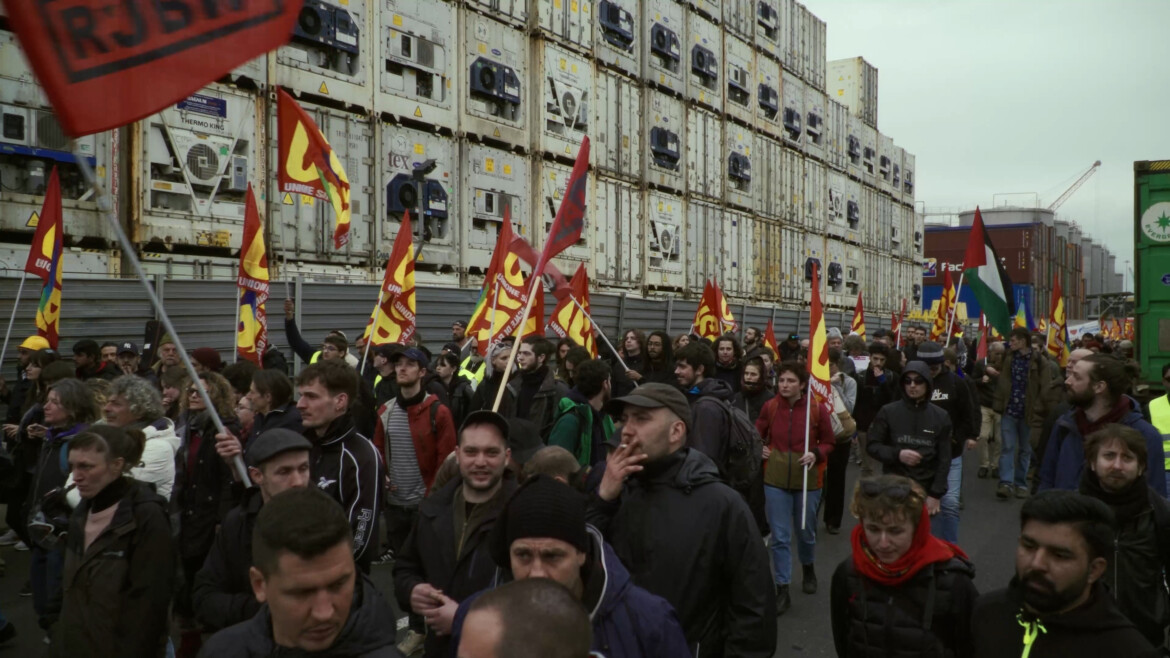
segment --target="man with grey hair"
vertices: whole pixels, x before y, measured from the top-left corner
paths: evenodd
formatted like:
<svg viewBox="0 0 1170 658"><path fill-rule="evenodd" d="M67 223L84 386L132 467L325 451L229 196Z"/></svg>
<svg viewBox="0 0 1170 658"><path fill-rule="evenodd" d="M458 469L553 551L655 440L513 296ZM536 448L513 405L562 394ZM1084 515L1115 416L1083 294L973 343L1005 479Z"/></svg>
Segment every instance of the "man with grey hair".
<svg viewBox="0 0 1170 658"><path fill-rule="evenodd" d="M156 388L144 379L131 375L123 375L112 382L108 400L102 411L107 423L113 426L140 430L145 434L146 440L141 462L131 470L131 475L137 480L153 484L157 493L169 500L175 477L175 456L180 444L173 422L165 417L160 394ZM182 394L189 395L195 390L192 386Z"/></svg>

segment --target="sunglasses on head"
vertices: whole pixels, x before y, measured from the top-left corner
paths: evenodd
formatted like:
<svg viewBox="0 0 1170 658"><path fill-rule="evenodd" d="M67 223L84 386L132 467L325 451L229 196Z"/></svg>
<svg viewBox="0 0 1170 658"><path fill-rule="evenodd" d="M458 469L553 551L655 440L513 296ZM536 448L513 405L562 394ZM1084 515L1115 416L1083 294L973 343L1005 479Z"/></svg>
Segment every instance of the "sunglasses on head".
<svg viewBox="0 0 1170 658"><path fill-rule="evenodd" d="M862 480L860 483L861 493L868 497L876 497L884 494L890 498L896 500L904 500L909 497L912 489L909 483L900 483L884 485L875 480Z"/></svg>

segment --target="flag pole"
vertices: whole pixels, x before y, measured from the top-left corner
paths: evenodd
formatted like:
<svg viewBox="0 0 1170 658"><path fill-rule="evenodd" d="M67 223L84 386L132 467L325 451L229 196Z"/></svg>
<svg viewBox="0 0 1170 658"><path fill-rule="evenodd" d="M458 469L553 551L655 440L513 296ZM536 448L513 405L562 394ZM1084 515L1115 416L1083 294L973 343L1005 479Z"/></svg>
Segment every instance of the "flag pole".
<svg viewBox="0 0 1170 658"><path fill-rule="evenodd" d="M27 270L21 274L20 281L14 302L2 348L0 348L0 365L2 365L9 342L15 319L20 298L21 298L27 275Z"/></svg>
<svg viewBox="0 0 1170 658"><path fill-rule="evenodd" d="M492 412L498 412L508 382L510 371L514 365L519 346L522 340L518 338L512 344L509 355L492 408ZM518 331L522 334L537 294L544 294L540 276L533 276L529 289L528 299L522 312L521 319L518 325Z"/></svg>
<svg viewBox="0 0 1170 658"><path fill-rule="evenodd" d="M595 320L591 316L582 306L575 296L570 295L570 298L583 315L590 323L594 328L599 337L600 337L611 351L615 354L617 353L612 344L605 335L603 331ZM624 359L619 358L618 362L627 373L630 369L624 362ZM635 387L638 385L635 381Z"/></svg>
<svg viewBox="0 0 1170 658"><path fill-rule="evenodd" d="M809 452L809 442L811 414L811 402L813 395L811 384L812 378L810 374L806 392L806 419L804 437L804 449L802 456ZM808 481L810 466L805 466L803 469L801 527L803 531L806 527L808 506L807 501L808 485ZM810 336L810 348L813 341ZM813 358L811 354L808 358Z"/></svg>
<svg viewBox="0 0 1170 658"><path fill-rule="evenodd" d="M138 258L134 247L126 235L117 217L113 212L108 192L100 185L92 169L80 151L78 142L74 139L70 141L76 162L87 182L95 192L100 209L120 245L124 256L130 263L165 329L173 340L179 356L191 380L191 385L195 386L218 433L229 434L213 403L203 382L196 371L182 343L179 335L144 271ZM232 461L232 465L242 484L247 487L253 486L241 456L237 455Z"/></svg>
<svg viewBox="0 0 1170 658"><path fill-rule="evenodd" d="M370 333L364 348L362 360L358 372L360 373L364 372L365 366L372 342L374 338L380 316L385 290L385 285L381 285L377 304L370 328Z"/></svg>

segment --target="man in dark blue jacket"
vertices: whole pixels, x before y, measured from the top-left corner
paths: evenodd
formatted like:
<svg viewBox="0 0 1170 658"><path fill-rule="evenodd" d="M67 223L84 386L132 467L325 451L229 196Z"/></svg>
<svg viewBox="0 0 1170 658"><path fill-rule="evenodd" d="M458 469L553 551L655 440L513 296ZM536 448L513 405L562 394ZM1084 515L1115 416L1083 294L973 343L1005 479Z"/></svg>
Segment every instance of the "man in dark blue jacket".
<svg viewBox="0 0 1170 658"><path fill-rule="evenodd" d="M1126 371L1124 362L1108 354L1093 354L1082 359L1069 369L1065 384L1071 409L1058 419L1047 444L1040 474L1039 490L1056 489L1077 491L1085 464L1084 449L1085 437L1111 423L1117 423L1137 429L1147 441L1146 475L1150 486L1164 498L1167 496L1164 455L1161 434L1142 418L1140 405L1125 393L1130 384L1130 378Z"/></svg>
<svg viewBox="0 0 1170 658"><path fill-rule="evenodd" d="M667 601L633 584L629 573L597 530L585 524L585 500L570 487L548 476L538 475L526 482L515 494L493 529L490 542L493 559L500 569L500 579L550 578L564 585L589 611L593 631L593 649L609 658L688 656L690 651L676 613ZM457 646L463 620L478 594L460 603L452 630L452 646Z"/></svg>

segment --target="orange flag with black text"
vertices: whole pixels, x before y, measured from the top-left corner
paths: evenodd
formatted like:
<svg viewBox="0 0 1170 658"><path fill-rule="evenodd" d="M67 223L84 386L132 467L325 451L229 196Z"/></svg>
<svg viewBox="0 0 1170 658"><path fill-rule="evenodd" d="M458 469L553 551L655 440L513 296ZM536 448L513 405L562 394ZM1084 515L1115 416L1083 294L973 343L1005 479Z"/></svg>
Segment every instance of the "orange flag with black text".
<svg viewBox="0 0 1170 658"><path fill-rule="evenodd" d="M413 233L408 210L404 215L388 261L378 303L372 313L363 336L364 340L375 346L390 343L406 343L416 330L415 279Z"/></svg>
<svg viewBox="0 0 1170 658"><path fill-rule="evenodd" d="M593 359L598 357L598 351L592 323L586 316L590 309L589 302L588 280L584 263L581 263L570 282L570 294L563 297L554 309L549 319L548 328L559 337L571 339L578 345L588 349Z"/></svg>
<svg viewBox="0 0 1170 658"><path fill-rule="evenodd" d="M340 249L348 243L351 218L350 183L338 157L315 122L287 92L278 89L278 179L280 192L306 195L331 204L335 214L335 225L333 235L334 249Z"/></svg>
<svg viewBox="0 0 1170 658"><path fill-rule="evenodd" d="M824 313L819 290L819 266L814 262L813 267L812 285L810 309L809 350L806 364L809 376L808 386L810 394L814 396L813 402L824 406L831 414L833 410L832 396L830 385L831 378Z"/></svg>
<svg viewBox="0 0 1170 658"><path fill-rule="evenodd" d="M851 325L851 333L857 334L864 340L866 337L866 329L864 319L864 314L862 294L859 289L856 305Z"/></svg>
<svg viewBox="0 0 1170 658"><path fill-rule="evenodd" d="M51 172L42 208L24 271L41 279L43 284L35 319L38 335L45 338L52 349L58 350L61 302L63 282L63 212L58 172L55 165Z"/></svg>
<svg viewBox="0 0 1170 658"><path fill-rule="evenodd" d="M263 236L263 227L258 211L252 187L250 183L247 189L244 228L240 254L240 262L237 283L239 290L236 349L238 356L262 368L262 358L268 344L265 304L269 296L269 276L267 256Z"/></svg>

